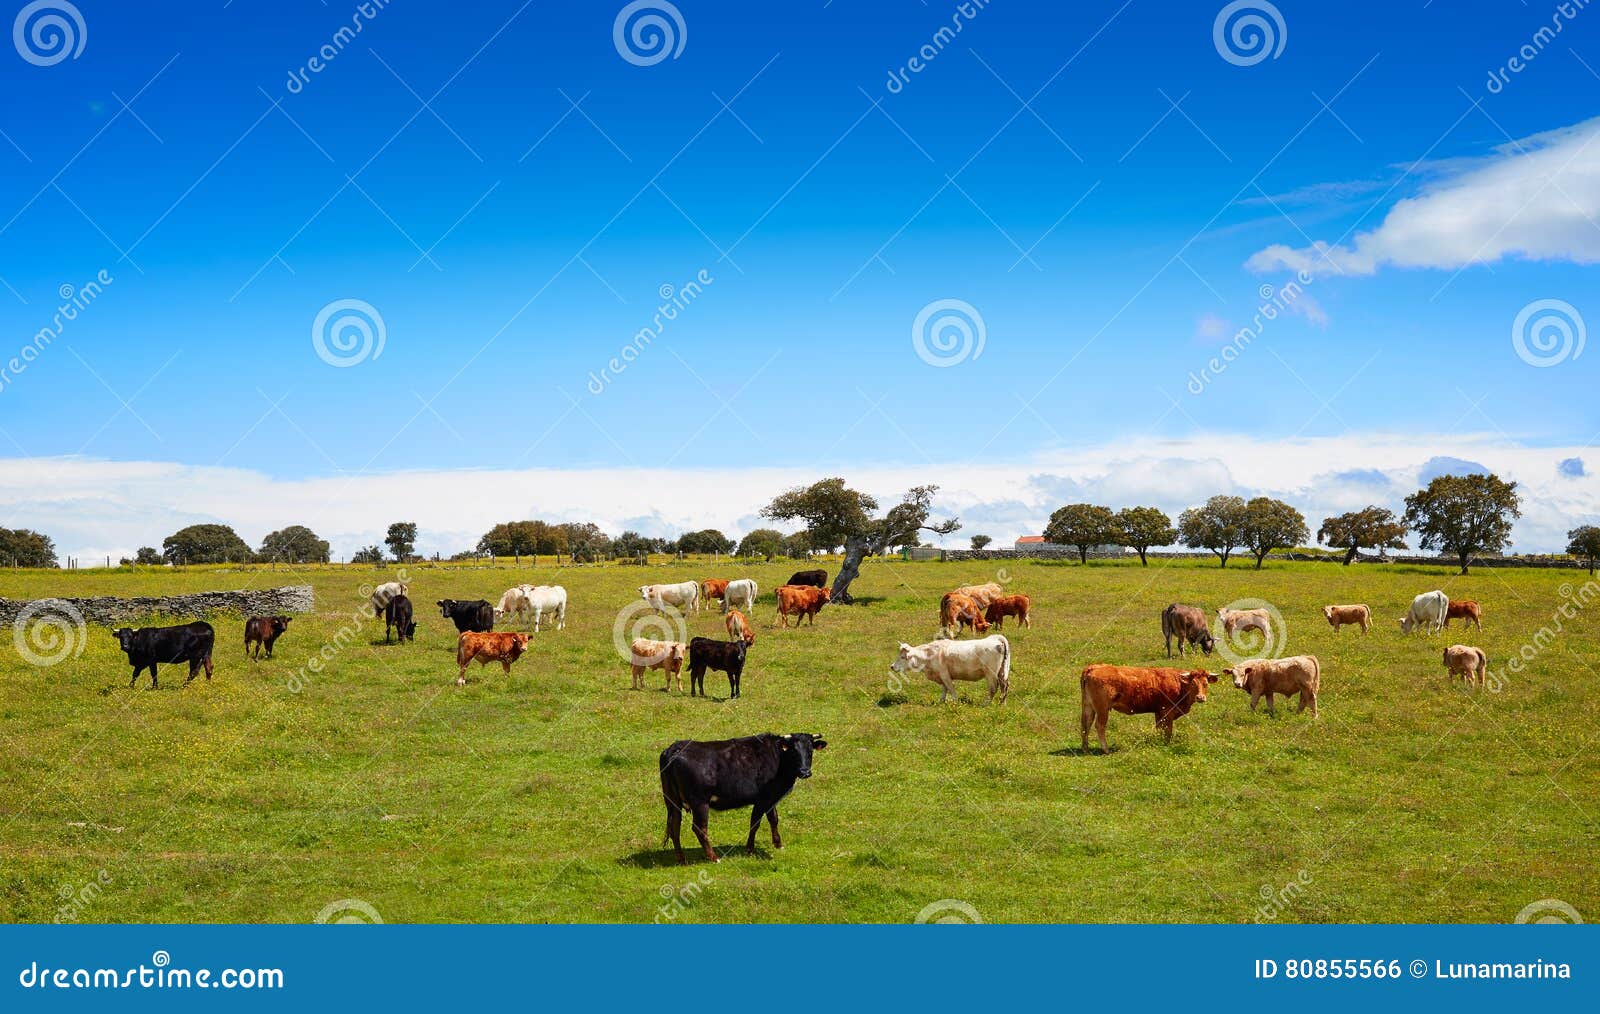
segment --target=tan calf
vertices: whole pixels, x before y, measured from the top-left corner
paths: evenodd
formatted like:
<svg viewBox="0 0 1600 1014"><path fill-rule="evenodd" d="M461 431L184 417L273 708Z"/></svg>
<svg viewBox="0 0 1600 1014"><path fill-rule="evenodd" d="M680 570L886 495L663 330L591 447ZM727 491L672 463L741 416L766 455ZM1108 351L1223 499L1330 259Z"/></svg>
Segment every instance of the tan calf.
<svg viewBox="0 0 1600 1014"><path fill-rule="evenodd" d="M1314 718L1318 716L1318 695L1320 688L1320 663L1316 656L1302 655L1278 659L1250 660L1224 670L1224 674L1232 677L1235 687L1251 693L1250 709L1255 710L1261 697L1265 696L1268 706L1269 715L1275 715L1274 694L1299 695L1298 711L1304 711L1309 706Z"/></svg>
<svg viewBox="0 0 1600 1014"><path fill-rule="evenodd" d="M1487 660L1485 652L1480 648L1457 644L1445 648L1443 654L1443 663L1450 678L1461 677L1470 685L1483 686L1487 670Z"/></svg>
<svg viewBox="0 0 1600 1014"><path fill-rule="evenodd" d="M1349 605L1326 605L1322 611L1330 625L1336 632L1344 625L1359 625L1363 635L1368 633L1371 623L1371 612L1366 604L1353 604Z"/></svg>

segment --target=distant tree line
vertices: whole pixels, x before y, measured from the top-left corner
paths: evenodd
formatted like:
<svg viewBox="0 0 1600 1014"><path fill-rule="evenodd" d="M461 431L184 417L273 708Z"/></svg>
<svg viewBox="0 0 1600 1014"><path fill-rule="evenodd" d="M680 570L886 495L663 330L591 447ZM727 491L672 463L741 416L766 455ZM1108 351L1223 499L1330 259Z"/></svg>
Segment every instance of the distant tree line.
<svg viewBox="0 0 1600 1014"><path fill-rule="evenodd" d="M866 557L921 543L921 532L947 536L960 528L959 519L931 520L936 485L914 487L886 511L873 496L849 488L839 477L780 493L760 513L771 520L801 524L801 530L788 535L772 528L755 528L736 542L715 528L689 532L674 539L648 537L631 530L612 538L593 522L510 521L494 525L472 549L455 554L451 560L545 555L580 562L648 554L716 554L775 560L843 549L844 559L832 587L835 601L849 602L848 588ZM1150 548L1178 544L1212 552L1224 568L1237 551L1253 555L1258 570L1269 553L1304 545L1311 538L1305 517L1291 505L1273 498L1218 495L1172 519L1157 507L1137 506L1117 510L1090 503L1069 504L1052 512L1043 536L1048 542L1077 549L1081 563L1095 547L1116 546L1134 550L1146 567ZM1403 516L1376 505L1323 519L1315 541L1344 552L1343 562L1350 565L1362 550L1405 549L1407 535L1415 535L1421 549L1455 556L1465 574L1474 556L1503 552L1510 544L1513 521L1522 515L1516 485L1492 474L1442 475L1405 500ZM294 525L269 533L254 550L228 525L209 523L187 526L164 539L161 548L142 547L122 564L144 565L266 562L290 564L330 563L330 544L304 525ZM40 532L0 528L0 566L58 567L54 542ZM388 526L382 547L370 544L351 556L352 563L414 562L418 525L401 520ZM1592 574L1600 560L1600 526L1584 525L1569 531L1567 553L1584 560ZM989 535L973 535L970 544L979 551L993 542Z"/></svg>

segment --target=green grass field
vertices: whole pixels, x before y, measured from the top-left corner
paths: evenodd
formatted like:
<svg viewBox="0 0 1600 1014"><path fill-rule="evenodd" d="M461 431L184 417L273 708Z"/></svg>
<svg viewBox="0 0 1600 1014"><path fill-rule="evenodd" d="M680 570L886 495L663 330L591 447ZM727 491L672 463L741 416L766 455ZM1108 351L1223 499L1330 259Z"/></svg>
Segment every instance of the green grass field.
<svg viewBox="0 0 1600 1014"><path fill-rule="evenodd" d="M1581 571L1482 570L1465 577L1427 568L1270 563L1261 572L1186 560L1151 565L1010 563L1005 579L1035 600L1034 629L1014 631L1011 700L987 707L981 684L967 684L961 703L940 707L935 683L888 684L896 643L934 637L938 595L956 584L994 579L996 564L870 563L853 589L862 604L824 609L814 629L776 629L771 590L794 565L410 570L420 627L415 645L386 645L370 614L325 670L291 693L290 679L363 610L362 587L395 572L336 567L307 571L0 572L0 597L157 594L312 582L318 612L295 619L272 661L246 662L238 618L218 615L217 678L183 688L180 668L166 667L159 691L127 689L130 670L106 628L90 627L81 654L44 669L24 664L8 636L0 649L0 919L50 922L76 893L78 921L308 921L332 901L361 898L390 922L654 921L671 895L675 922L910 922L931 902L963 901L987 921L1251 922L1272 894L1277 921L1510 922L1526 904L1553 897L1599 919L1600 768L1595 761L1600 621L1580 611L1514 676L1504 665L1588 578ZM1321 656L1323 716L1250 713L1246 694L1221 681L1163 746L1149 717L1111 716L1109 756L1078 752L1079 672L1087 662L1164 663L1157 614L1171 600L1215 607L1247 596L1271 601L1286 619L1287 651ZM712 836L725 861L677 867L665 849L656 755L675 738L715 739L764 731L825 732L829 747L781 808L785 849L743 853L748 810L712 815ZM761 583L755 642L739 701L707 700L630 688L628 669L613 647L613 622L640 582L751 575ZM566 631L544 631L510 675L475 667L467 687L455 686L454 631L431 604L440 597L491 598L519 581L564 584L572 602ZM1437 587L1484 603L1484 631L1403 638L1395 621L1416 593ZM1484 646L1505 688L1493 694L1446 682L1440 649L1457 641ZM1369 637L1325 625L1321 605L1369 602L1379 622ZM691 634L721 634L718 615L691 617ZM726 696L726 677L709 673L708 690Z"/></svg>

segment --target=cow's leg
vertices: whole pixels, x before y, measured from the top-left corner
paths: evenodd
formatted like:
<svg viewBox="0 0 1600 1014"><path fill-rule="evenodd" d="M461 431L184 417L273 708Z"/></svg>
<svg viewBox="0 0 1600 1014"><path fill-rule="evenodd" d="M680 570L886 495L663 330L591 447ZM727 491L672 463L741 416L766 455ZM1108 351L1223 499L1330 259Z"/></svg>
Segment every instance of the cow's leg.
<svg viewBox="0 0 1600 1014"><path fill-rule="evenodd" d="M1261 695L1259 691L1253 691L1251 696L1250 709L1253 712L1257 710L1258 705Z"/></svg>
<svg viewBox="0 0 1600 1014"><path fill-rule="evenodd" d="M1090 725L1094 715L1094 708L1086 697L1081 703L1080 712L1081 751L1086 753L1088 748L1088 737Z"/></svg>
<svg viewBox="0 0 1600 1014"><path fill-rule="evenodd" d="M667 815L666 838L675 849L677 861L681 865L686 864L686 859L683 852L680 839L682 810L668 800L667 804Z"/></svg>
<svg viewBox="0 0 1600 1014"><path fill-rule="evenodd" d="M1108 752L1106 736L1106 731L1109 714L1109 707L1103 711L1097 711L1095 717L1096 730L1100 747L1100 751L1103 755Z"/></svg>
<svg viewBox="0 0 1600 1014"><path fill-rule="evenodd" d="M131 689L136 686L138 679L142 672L143 666L134 668L132 678L129 685Z"/></svg>
<svg viewBox="0 0 1600 1014"><path fill-rule="evenodd" d="M1274 696L1273 692L1269 691L1265 694L1269 716L1275 717L1275 709Z"/></svg>
<svg viewBox="0 0 1600 1014"><path fill-rule="evenodd" d="M755 837L763 818L763 809L762 802L758 800L752 807L747 843L747 852L755 854Z"/></svg>
<svg viewBox="0 0 1600 1014"><path fill-rule="evenodd" d="M157 669L156 664L152 662L149 666L152 681L151 688L155 690L158 686Z"/></svg>
<svg viewBox="0 0 1600 1014"><path fill-rule="evenodd" d="M775 803L772 807L767 810L767 816L770 826L772 842L775 849L782 849L782 843L779 831L779 819Z"/></svg>
<svg viewBox="0 0 1600 1014"><path fill-rule="evenodd" d="M702 846L707 860L713 862L721 862L719 858L712 847L709 836L709 803L699 803L693 807L692 818L692 829Z"/></svg>
<svg viewBox="0 0 1600 1014"><path fill-rule="evenodd" d="M213 661L211 655L208 653L203 660L207 680L211 680L213 673Z"/></svg>
<svg viewBox="0 0 1600 1014"><path fill-rule="evenodd" d="M189 674L183 685L186 686L195 679L199 672L201 662L197 659L191 659L189 662Z"/></svg>
<svg viewBox="0 0 1600 1014"><path fill-rule="evenodd" d="M1173 722L1169 720L1163 722L1158 716L1157 723L1163 733L1164 743L1170 744L1173 733Z"/></svg>

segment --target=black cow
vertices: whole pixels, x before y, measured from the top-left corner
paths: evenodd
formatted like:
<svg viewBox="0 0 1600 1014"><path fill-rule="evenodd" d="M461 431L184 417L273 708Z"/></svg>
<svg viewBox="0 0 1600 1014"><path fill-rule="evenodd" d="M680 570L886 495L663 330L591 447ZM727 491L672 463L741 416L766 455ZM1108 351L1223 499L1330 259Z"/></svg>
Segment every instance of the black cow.
<svg viewBox="0 0 1600 1014"><path fill-rule="evenodd" d="M459 633L474 632L492 632L494 624L494 608L492 604L482 599L472 601L444 599L436 603L440 608L442 617L451 620Z"/></svg>
<svg viewBox="0 0 1600 1014"><path fill-rule="evenodd" d="M752 806L747 849L753 853L755 836L763 816L769 820L774 848L782 848L776 806L791 790L797 778L810 778L814 751L827 747L821 734L798 733L785 735L765 734L722 741L702 742L680 739L661 753L659 764L662 791L667 810L667 839L674 846L679 864L686 863L680 840L682 811L691 811L693 829L709 861L719 861L708 836L709 809L726 810Z"/></svg>
<svg viewBox="0 0 1600 1014"><path fill-rule="evenodd" d="M414 641L414 632L417 626L413 619L413 607L408 597L402 594L393 596L386 605L384 611L386 629L385 644L390 643L391 628L398 631L400 643L410 640Z"/></svg>
<svg viewBox="0 0 1600 1014"><path fill-rule="evenodd" d="M821 569L797 571L785 584L807 586L822 588L827 586L827 572Z"/></svg>
<svg viewBox="0 0 1600 1014"><path fill-rule="evenodd" d="M213 672L212 653L215 636L214 628L207 622L198 621L187 624L167 627L120 628L112 632L134 669L129 688L135 686L143 668L149 667L152 689L157 687L157 664L189 663L189 674L185 686L195 678L203 664L207 680L211 679Z"/></svg>
<svg viewBox="0 0 1600 1014"><path fill-rule="evenodd" d="M740 690L740 682L747 655L748 645L741 639L722 641L704 637L695 637L689 643L689 664L691 672L691 696L697 694L705 697L704 676L707 667L728 674L730 685L730 698L738 698Z"/></svg>
<svg viewBox="0 0 1600 1014"><path fill-rule="evenodd" d="M254 659L259 660L263 646L268 659L272 658L275 641L285 632L292 617L285 615L266 617L250 617L245 621L244 640L246 655L251 658L252 643L255 647Z"/></svg>

